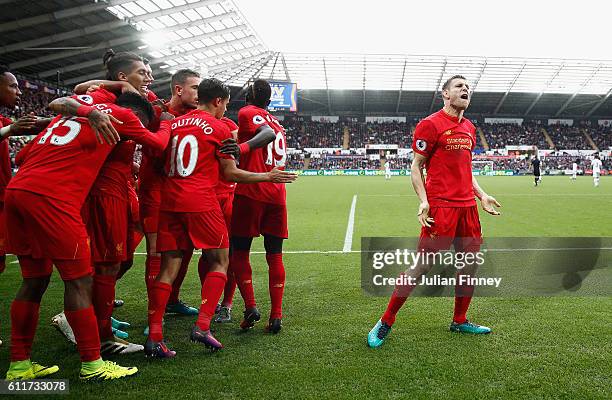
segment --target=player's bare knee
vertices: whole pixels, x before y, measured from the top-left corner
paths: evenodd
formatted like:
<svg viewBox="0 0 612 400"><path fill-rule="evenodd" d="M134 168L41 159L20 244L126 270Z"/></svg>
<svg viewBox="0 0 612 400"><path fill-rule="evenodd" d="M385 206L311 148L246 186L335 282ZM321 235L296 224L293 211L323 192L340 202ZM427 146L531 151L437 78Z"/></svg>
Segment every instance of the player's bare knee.
<svg viewBox="0 0 612 400"><path fill-rule="evenodd" d="M40 303L41 299L45 292L47 288L50 281L50 275L45 277L31 278L24 278L21 286L16 296L17 300L33 302Z"/></svg>
<svg viewBox="0 0 612 400"><path fill-rule="evenodd" d="M229 253L228 249L211 249L204 252L206 259L209 264L209 272L218 272L227 273L228 268L229 264Z"/></svg>
<svg viewBox="0 0 612 400"><path fill-rule="evenodd" d="M161 253L162 260L160 272L157 279L158 281L169 284L172 284L176 278L180 269L183 257L184 256L183 251L179 250L174 250L172 251L168 251Z"/></svg>
<svg viewBox="0 0 612 400"><path fill-rule="evenodd" d="M121 265L120 263L96 263L95 266L95 272L97 275L116 276L118 275Z"/></svg>

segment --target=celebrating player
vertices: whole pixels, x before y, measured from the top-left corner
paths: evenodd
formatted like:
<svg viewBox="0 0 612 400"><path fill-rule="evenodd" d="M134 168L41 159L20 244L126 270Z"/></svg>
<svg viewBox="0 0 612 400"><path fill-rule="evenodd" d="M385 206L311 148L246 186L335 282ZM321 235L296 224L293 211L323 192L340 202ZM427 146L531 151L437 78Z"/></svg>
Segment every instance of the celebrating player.
<svg viewBox="0 0 612 400"><path fill-rule="evenodd" d="M165 160L163 154L157 154L149 150L144 150L140 172L140 185L139 189L140 215L147 246L147 254L145 264L145 280L148 294L151 294L151 286L160 271L161 256L156 249L159 213L161 201L161 187L164 177L163 164ZM200 76L197 72L187 69L183 69L176 72L171 79L171 86L172 96L169 102L164 105L165 110L177 117L188 113L197 108L198 92L198 86L201 80ZM191 254L186 254L183 260L183 264L173 284L173 289L168 303L167 312L185 315L197 315L199 310L186 304L179 299L180 287L185 277ZM157 127L151 127L153 131ZM145 335L149 331L145 330Z"/></svg>
<svg viewBox="0 0 612 400"><path fill-rule="evenodd" d="M471 95L467 81L463 76L455 75L446 81L442 88L444 105L443 109L423 119L415 129L413 142L414 158L411 168L411 178L414 189L420 201L418 219L422 226L419 250L432 252L448 249L454 241L457 252L474 252L479 250L481 239L481 230L475 198L479 197L483 210L493 215L500 215L493 207L501 205L481 189L472 173L472 151L476 145L475 126L463 115L469 104ZM375 348L381 346L388 335L399 311L414 287L407 284L396 286L384 314L368 334L368 346ZM451 331L466 333L482 334L491 332L490 328L473 324L467 320L466 315L474 288L468 284L455 287L455 304L453 320L450 326ZM432 265L418 265L414 269L406 271L405 275L418 279L429 271ZM458 271L458 275L472 275L475 271L471 265ZM427 170L426 183L423 174L424 166Z"/></svg>
<svg viewBox="0 0 612 400"><path fill-rule="evenodd" d="M224 346L210 333L210 322L225 285L229 254L228 250L229 244L227 228L215 193L220 167L227 180L246 182L261 182L265 181L292 182L297 176L277 169L264 173L254 173L238 170L231 156L221 152L223 141L233 140L227 126L219 120L223 115L229 102L230 88L215 79L205 79L200 83L198 91L198 109L173 121L169 148L166 152L166 170L168 174L163 186L157 248L162 254L162 268L153 285L149 306L149 336L145 345L145 352L148 356L162 358L174 357L176 353L168 348L163 341L162 319L173 282L180 268L184 252L191 252L195 248L201 248L210 267L202 286L202 300L197 321L191 332L191 340L217 351Z"/></svg>
<svg viewBox="0 0 612 400"><path fill-rule="evenodd" d="M245 303L244 318L240 325L242 329L251 329L261 316L256 304L252 281L252 270L249 260L250 250L253 238L263 234L268 267L269 281L268 285L271 302L271 308L266 331L277 334L282 329L282 303L285 284L285 271L282 256L283 240L288 238L286 199L285 184L268 182L254 185L237 185L235 193L231 226L232 248L231 262L239 289ZM247 105L240 110L238 115L239 129L238 133L241 153L239 162L242 169L254 172L266 172L276 168L284 168L287 157L285 131L280 122L266 110L270 102L271 88L267 81L258 79L247 89Z"/></svg>
<svg viewBox="0 0 612 400"><path fill-rule="evenodd" d="M91 302L92 284L91 254L88 235L80 213L86 197L113 145L100 144L97 132L102 132L109 142L113 144L118 140L117 132L123 137L162 149L167 145L169 130L166 125L158 136L142 127L152 116L152 107L140 95L125 93L118 97L115 104L98 104L92 107L93 101L90 96L78 96L56 99L48 107L61 114L52 121L47 128L28 144L24 163L7 188L6 203L6 215L9 249L18 256L23 278L22 284L11 306L11 362L6 379L29 379L46 376L57 371L57 366L45 367L30 361L30 353L37 325L41 299L49 283L53 264L57 267L65 285L64 306L66 317L73 330L82 362L80 376L81 380L105 380L122 378L137 373L136 367L121 367L114 363L102 360L100 356L100 340L95 312ZM88 118L76 118L69 115Z"/></svg>
<svg viewBox="0 0 612 400"><path fill-rule="evenodd" d="M32 115L27 115L20 118L15 122L1 115L0 116L0 273L4 272L5 266L6 232L4 216L4 197L5 189L8 184L12 174L8 140L9 136L27 133L34 134L33 130L43 124L45 126L51 121L47 119L39 119ZM20 100L21 92L16 77L10 72L6 66L0 65L0 106L13 108ZM2 340L0 340L0 345L2 345Z"/></svg>

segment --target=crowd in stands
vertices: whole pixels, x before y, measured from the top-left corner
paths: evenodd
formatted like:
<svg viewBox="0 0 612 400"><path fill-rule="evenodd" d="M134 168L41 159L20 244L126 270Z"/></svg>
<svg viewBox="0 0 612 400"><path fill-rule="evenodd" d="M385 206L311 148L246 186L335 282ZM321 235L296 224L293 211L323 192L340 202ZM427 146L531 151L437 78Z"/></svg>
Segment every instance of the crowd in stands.
<svg viewBox="0 0 612 400"><path fill-rule="evenodd" d="M491 149L503 148L507 145L535 145L541 149L549 149L549 147L539 125L533 124L525 124L521 125L504 123L497 123L493 124L478 124L484 134L488 144Z"/></svg>
<svg viewBox="0 0 612 400"><path fill-rule="evenodd" d="M356 148L362 148L369 144L397 144L401 148L410 147L412 140L412 133L413 127L410 123L398 122L373 122L369 123L363 122L347 123L349 131L350 146Z"/></svg>
<svg viewBox="0 0 612 400"><path fill-rule="evenodd" d="M18 137L9 137L9 153L12 167L15 172L16 169L15 162L14 162L16 154L28 143L31 137L27 136L22 136Z"/></svg>
<svg viewBox="0 0 612 400"><path fill-rule="evenodd" d="M612 126L603 127L605 126L600 126L596 129L592 129L592 128L588 130L591 137L600 150L612 148Z"/></svg>
<svg viewBox="0 0 612 400"><path fill-rule="evenodd" d="M386 122L382 123L372 122L359 122L351 121L325 122L308 121L301 117L289 118L282 121L282 125L286 130L288 147L300 149L309 148L325 148L342 147L344 142L344 133L347 129L349 136L349 144L351 148L362 148L369 144L396 144L400 147L410 147L412 138L411 133L414 127L414 123L394 122Z"/></svg>
<svg viewBox="0 0 612 400"><path fill-rule="evenodd" d="M343 143L343 127L341 123L322 122L306 121L302 118L297 118L287 119L281 122L286 131L287 137L287 146L291 148L296 148L300 149L309 148L318 148L341 147Z"/></svg>
<svg viewBox="0 0 612 400"><path fill-rule="evenodd" d="M288 169L303 169L304 167L304 161L305 157L303 153L296 153L292 154L287 154L286 167Z"/></svg>
<svg viewBox="0 0 612 400"><path fill-rule="evenodd" d="M554 126L548 126L546 129L558 149L592 149L591 145L588 142L580 127L576 126L571 126L558 125Z"/></svg>

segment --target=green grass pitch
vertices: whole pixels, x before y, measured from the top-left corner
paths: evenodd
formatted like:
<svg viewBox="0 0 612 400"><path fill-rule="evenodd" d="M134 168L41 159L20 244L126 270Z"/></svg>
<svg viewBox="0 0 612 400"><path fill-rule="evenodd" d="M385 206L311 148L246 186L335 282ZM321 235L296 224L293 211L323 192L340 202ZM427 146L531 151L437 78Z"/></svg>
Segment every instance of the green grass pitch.
<svg viewBox="0 0 612 400"><path fill-rule="evenodd" d="M194 318L166 317L165 336L179 355L173 360L147 361L142 354L113 358L122 365L137 365L141 373L131 380L85 385L78 381L78 353L49 324L51 317L62 309L63 286L56 273L43 300L39 327L33 350L33 360L44 364L59 363L61 371L54 377L71 379L70 398L147 399L170 397L174 399L295 398L468 398L472 399L511 398L609 398L612 388L612 297L474 298L469 315L477 323L492 326L494 333L485 337L463 336L448 332L453 306L452 298L410 298L401 312L387 343L377 351L366 348L366 334L383 312L388 299L365 296L360 289L359 253L336 253L343 248L351 200L357 194L352 250L359 250L360 236L415 236L420 231L416 219L417 202L407 177L395 177L389 182L380 177L302 177L288 188L290 237L285 246L285 263L287 272L284 329L279 336L265 335L262 322L249 332L240 333L238 325L243 305L238 293L234 306L234 323L216 327L217 336L227 348L214 355L187 340ZM481 186L503 204L501 217L481 215L484 236L611 236L612 178L604 177L599 188L594 188L590 177L580 177L573 183L566 177L545 177L541 187L534 188L532 177L480 177ZM142 332L146 322L146 298L143 275L144 255L137 256L134 268L118 283L117 296L127 302L114 316L131 322L130 340L143 344ZM0 349L0 374L8 369L9 307L20 281L18 267L9 256L7 271L0 275L0 336L5 342ZM266 319L269 308L267 293L267 268L262 253L251 256L257 300ZM193 305L199 304L200 287L194 260L182 290L182 299ZM303 250L337 251L333 253L300 254ZM262 251L261 239L257 240L253 250Z"/></svg>

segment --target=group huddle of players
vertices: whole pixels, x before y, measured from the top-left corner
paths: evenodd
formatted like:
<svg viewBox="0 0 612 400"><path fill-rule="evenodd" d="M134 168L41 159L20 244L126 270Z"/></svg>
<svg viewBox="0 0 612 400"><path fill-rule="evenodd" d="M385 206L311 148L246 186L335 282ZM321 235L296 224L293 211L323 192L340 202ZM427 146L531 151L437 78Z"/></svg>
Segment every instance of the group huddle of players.
<svg viewBox="0 0 612 400"><path fill-rule="evenodd" d="M48 106L57 116L50 121L29 114L14 122L4 117L0 121L0 193L2 210L0 236L0 250L17 255L23 280L10 309L11 330L9 379L29 379L47 376L60 370L57 366L43 366L29 359L39 317L40 301L48 285L54 264L65 284L64 311L56 317L72 334L81 358L81 380L114 380L135 374L137 367L123 367L101 358L101 354L122 354L140 351L153 358L171 358L177 354L164 343L163 318L166 311L198 316L189 339L215 351L224 347L209 329L216 312L218 321L229 321L233 294L237 285L246 304L241 329L251 329L261 317L255 300L249 256L252 239L263 234L269 273L271 307L266 332L277 333L282 329L282 303L285 281L281 244L288 237L285 183L293 182L297 175L283 171L286 159L286 138L282 125L266 111L272 91L266 80L255 80L246 91L247 105L238 112L238 125L224 116L230 97L230 89L217 79L202 79L196 71L180 70L171 77L172 98L167 102L161 101L148 89L154 78L147 60L131 52L105 53L106 78L77 84L74 95L53 100ZM116 281L131 267L134 251L144 235L147 249L145 276L148 300L147 340L144 346L127 342L121 328L127 325L112 318ZM198 264L202 301L198 311L179 300L178 294L194 249L203 250ZM13 107L21 95L16 78L5 68L0 71L0 104ZM24 134L38 134L15 156L19 171L11 178L7 137ZM142 164L133 162L137 144L142 145Z"/></svg>

